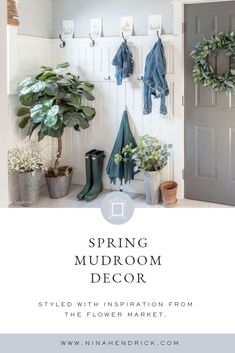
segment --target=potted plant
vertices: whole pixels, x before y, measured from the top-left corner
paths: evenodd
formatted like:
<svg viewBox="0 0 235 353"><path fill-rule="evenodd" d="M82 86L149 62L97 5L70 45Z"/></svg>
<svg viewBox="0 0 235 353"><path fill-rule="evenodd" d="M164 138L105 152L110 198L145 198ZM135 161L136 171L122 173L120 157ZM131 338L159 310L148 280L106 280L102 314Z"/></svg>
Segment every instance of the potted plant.
<svg viewBox="0 0 235 353"><path fill-rule="evenodd" d="M148 135L144 135L138 139L137 143L137 147L133 149L131 145L125 146L121 154L117 154L115 157L115 162L120 164L120 160L126 162L131 159L135 161L135 171L144 171L144 183L147 203L153 205L159 203L160 195L160 173L167 164L169 155L170 155L169 150L173 145L161 145L158 139L154 137Z"/></svg>
<svg viewBox="0 0 235 353"><path fill-rule="evenodd" d="M40 184L44 168L44 159L40 150L39 146L37 142L34 141L26 145L21 148L14 148L8 151L8 168L9 174L16 172L19 177L20 203L23 207L28 207L34 204L37 200L39 196Z"/></svg>
<svg viewBox="0 0 235 353"><path fill-rule="evenodd" d="M38 138L40 142L46 135L57 139L58 145L54 166L49 168L46 174L46 179L50 197L53 198L61 198L65 196L69 193L73 170L71 166L60 166L60 161L62 153L62 138L65 128L72 127L76 131L80 131L80 129L88 129L89 123L94 117L96 113L95 109L83 104L83 98L89 101L93 101L95 99L91 92L93 91L94 85L85 81L81 81L78 77L73 74L62 71L70 66L67 62L58 66L54 69L49 67L42 66L39 74L34 77L25 78L19 85L18 95L21 105L17 114L20 119L19 124L20 129L27 128L27 132L30 138L36 128L38 131Z"/></svg>
<svg viewBox="0 0 235 353"><path fill-rule="evenodd" d="M160 187L161 191L161 194L164 207L169 207L167 208L174 207L175 207L177 203L177 194L178 184L174 181L168 181L161 183Z"/></svg>

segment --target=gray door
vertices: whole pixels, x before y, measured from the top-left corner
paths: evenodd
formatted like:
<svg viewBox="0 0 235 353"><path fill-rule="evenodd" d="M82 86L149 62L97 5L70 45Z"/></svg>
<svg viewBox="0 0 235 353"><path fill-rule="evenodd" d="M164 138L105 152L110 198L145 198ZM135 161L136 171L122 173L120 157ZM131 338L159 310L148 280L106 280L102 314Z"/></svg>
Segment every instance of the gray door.
<svg viewBox="0 0 235 353"><path fill-rule="evenodd" d="M197 43L203 41L204 37L209 38L214 33L229 30L235 30L235 1L227 2L185 5L185 21L186 25L185 42L185 197L187 198L225 204L235 205L235 95L228 95L225 93L217 93L210 89L203 87L200 83L195 84L192 79L193 59L189 56ZM212 65L217 69L217 73L224 73L232 63L221 49L217 59L213 58L209 59Z"/></svg>

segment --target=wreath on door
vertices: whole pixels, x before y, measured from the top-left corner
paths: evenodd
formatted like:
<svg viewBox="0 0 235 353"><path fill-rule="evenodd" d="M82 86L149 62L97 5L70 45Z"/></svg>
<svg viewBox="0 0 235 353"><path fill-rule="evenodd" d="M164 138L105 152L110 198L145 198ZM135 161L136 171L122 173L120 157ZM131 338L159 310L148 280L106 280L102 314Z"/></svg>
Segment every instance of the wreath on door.
<svg viewBox="0 0 235 353"><path fill-rule="evenodd" d="M209 64L208 59L209 56L213 56L216 57L221 49L225 50L226 55L232 58L235 58L235 32L227 33L222 32L212 36L212 38L196 45L195 50L191 54L191 55L195 61L193 72L193 77L195 82L201 82L203 86L212 88L216 91L220 91L229 92L235 93L235 69L230 68L223 74L219 74L217 75L213 67Z"/></svg>

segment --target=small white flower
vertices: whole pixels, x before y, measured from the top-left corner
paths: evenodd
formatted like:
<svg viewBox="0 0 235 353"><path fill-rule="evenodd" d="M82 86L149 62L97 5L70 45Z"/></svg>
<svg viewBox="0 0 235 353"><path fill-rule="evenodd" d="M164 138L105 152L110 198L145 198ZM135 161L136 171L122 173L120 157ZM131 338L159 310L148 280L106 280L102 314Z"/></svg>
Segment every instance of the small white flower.
<svg viewBox="0 0 235 353"><path fill-rule="evenodd" d="M20 148L18 147L9 150L8 155L8 170L10 175L13 172L21 172L19 173L28 172L33 172L39 169L44 170L45 159L42 153L42 149L40 149L40 146L38 142L34 141L33 141L29 143Z"/></svg>

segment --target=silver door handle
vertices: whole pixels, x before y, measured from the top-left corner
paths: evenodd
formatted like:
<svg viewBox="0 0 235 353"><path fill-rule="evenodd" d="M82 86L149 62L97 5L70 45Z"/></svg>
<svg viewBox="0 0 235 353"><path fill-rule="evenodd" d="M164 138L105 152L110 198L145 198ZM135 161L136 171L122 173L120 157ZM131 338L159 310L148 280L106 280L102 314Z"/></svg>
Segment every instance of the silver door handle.
<svg viewBox="0 0 235 353"><path fill-rule="evenodd" d="M105 77L104 80L108 80L106 81L111 80L111 78L109 75L106 79Z"/></svg>

